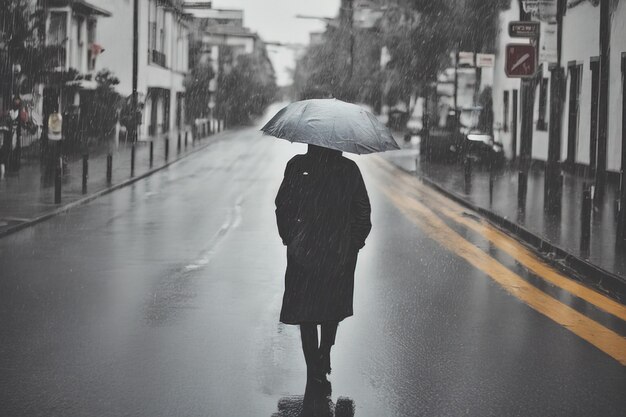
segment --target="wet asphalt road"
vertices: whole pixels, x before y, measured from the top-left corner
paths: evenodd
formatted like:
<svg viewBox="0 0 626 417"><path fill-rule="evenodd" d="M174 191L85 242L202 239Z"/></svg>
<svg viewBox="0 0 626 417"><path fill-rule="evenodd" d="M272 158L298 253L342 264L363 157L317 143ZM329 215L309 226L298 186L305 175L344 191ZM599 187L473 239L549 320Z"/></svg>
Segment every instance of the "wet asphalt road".
<svg viewBox="0 0 626 417"><path fill-rule="evenodd" d="M305 391L305 369L297 327L278 324L286 261L284 249L276 231L273 202L287 159L305 148L260 135L252 128L226 133L222 141L146 179L55 218L0 240L0 416L283 416ZM479 266L473 265L433 236L437 231L412 220L399 205L407 197L398 178L403 174L384 168L375 157L355 157L363 172L373 205L373 229L356 267L355 315L341 323L333 353L332 400L342 397L355 403L354 416L625 416L626 410L626 369L618 360L502 288ZM624 321L543 280L477 232L444 219L455 233L525 280L620 336L626 335ZM422 202L438 208L429 197Z"/></svg>

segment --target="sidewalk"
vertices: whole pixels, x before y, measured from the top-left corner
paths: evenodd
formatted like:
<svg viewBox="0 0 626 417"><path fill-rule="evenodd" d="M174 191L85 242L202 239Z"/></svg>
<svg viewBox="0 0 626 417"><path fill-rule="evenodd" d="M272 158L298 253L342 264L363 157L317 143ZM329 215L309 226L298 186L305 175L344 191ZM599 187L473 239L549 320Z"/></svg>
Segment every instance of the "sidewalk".
<svg viewBox="0 0 626 417"><path fill-rule="evenodd" d="M626 248L616 244L616 201L619 195L619 184L608 183L603 199L593 206L589 251L581 250L581 211L583 184L589 180L577 175L564 173L561 210L556 214L548 214L544 212L544 170L542 166L533 166L529 172L526 204L523 210L518 209L518 170L506 166L492 172L492 184L490 193L490 173L488 167L474 164L467 182L462 164L456 164L421 161L417 144L406 144L398 136L397 141L404 149L400 151L386 153L382 156L406 171L415 173L426 181L472 206L485 211L491 219L502 219L502 223L511 223L519 228L519 232L529 236L537 237L556 250L552 256L565 259L554 259L567 264L573 258L600 268L626 285ZM604 285L599 276L593 277L599 287ZM592 267L591 274L600 275L601 271L594 272Z"/></svg>
<svg viewBox="0 0 626 417"><path fill-rule="evenodd" d="M44 178L40 159L23 159L19 172L7 175L0 182L0 236L41 217L51 214L68 205L102 192L124 183L133 178L138 178L153 170L166 165L205 146L208 142L206 138L219 138L223 134L216 134L209 137L193 140L191 132L188 133L188 141L185 147L185 135L182 131L180 151L178 150L177 135L172 135L169 139L169 156L165 158L166 135L154 138L153 163L151 168L149 154L150 142L140 140L135 146L135 159L134 176L131 178L131 145L122 143L105 145L90 150L88 165L87 194L82 194L82 159L80 155L68 156L68 164L62 180L62 197L61 204L54 204L54 178ZM111 184L107 183L106 173L107 155L110 151L112 155L112 175Z"/></svg>

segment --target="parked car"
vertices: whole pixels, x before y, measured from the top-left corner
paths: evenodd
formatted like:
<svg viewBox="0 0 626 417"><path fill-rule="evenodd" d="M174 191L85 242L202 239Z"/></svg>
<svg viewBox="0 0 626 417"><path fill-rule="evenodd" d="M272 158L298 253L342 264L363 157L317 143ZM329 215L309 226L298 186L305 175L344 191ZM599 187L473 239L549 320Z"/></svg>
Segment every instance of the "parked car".
<svg viewBox="0 0 626 417"><path fill-rule="evenodd" d="M477 107L459 109L457 123L455 111L449 113L444 127L436 126L430 127L428 138L423 144L422 153L429 154L431 159L453 162L461 162L467 157L471 158L474 162L498 164L504 161L503 147L501 143L494 141L492 134L484 127L479 124L481 108Z"/></svg>
<svg viewBox="0 0 626 417"><path fill-rule="evenodd" d="M435 160L452 162L458 159L459 155L460 145L462 142L459 132L456 128L455 116L454 111L449 111L445 119L445 123L441 125L431 118L428 121L428 133L422 130L421 151L422 155L426 155L430 159Z"/></svg>
<svg viewBox="0 0 626 417"><path fill-rule="evenodd" d="M481 126L480 119L480 114L483 109L479 107L463 108L459 113L460 117L459 127L461 143L458 146L458 150L460 159L469 158L474 162L497 165L504 162L503 144L495 141L491 132L490 126Z"/></svg>

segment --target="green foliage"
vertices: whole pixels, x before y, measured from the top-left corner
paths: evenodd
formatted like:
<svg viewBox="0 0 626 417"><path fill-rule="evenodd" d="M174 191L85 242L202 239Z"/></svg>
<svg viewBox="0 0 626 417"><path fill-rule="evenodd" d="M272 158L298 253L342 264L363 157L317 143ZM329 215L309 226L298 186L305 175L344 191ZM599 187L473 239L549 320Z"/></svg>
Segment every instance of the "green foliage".
<svg viewBox="0 0 626 417"><path fill-rule="evenodd" d="M422 93L425 84L436 79L439 71L451 65L450 54L457 49L478 52L492 52L496 34L498 12L510 5L510 0L396 0L374 2L373 8L385 6L385 11L375 30L347 29L343 20L339 28L328 27L322 44L310 46L304 56L298 61L294 75L294 89L299 98L313 94L331 94L337 97L364 102L377 107L379 98L384 93L386 104L393 105L399 101L409 103L410 96ZM387 49L391 58L384 69L380 69L380 50L384 45ZM349 68L351 33L353 42L353 64L351 76L347 76Z"/></svg>
<svg viewBox="0 0 626 417"><path fill-rule="evenodd" d="M201 58L201 42L195 42L190 49L190 58L193 66L186 78L184 82L186 93L186 101L187 119L192 120L199 118L205 118L209 116L209 111L208 104L211 96L210 85L211 80L216 76L211 66L208 62L203 62Z"/></svg>
<svg viewBox="0 0 626 417"><path fill-rule="evenodd" d="M274 99L278 90L275 80L273 70L265 57L260 54L253 53L238 56L234 65L225 65L218 78L216 100L216 116L225 120L230 125L249 123L251 116L260 115L263 111Z"/></svg>
<svg viewBox="0 0 626 417"><path fill-rule="evenodd" d="M93 95L93 99L87 101L82 110L81 118L83 122L84 131L89 135L99 136L107 133L113 130L118 119L119 111L123 103L122 97L115 91L114 87L120 83L119 79L113 75L113 73L107 69L103 69L96 74L95 79L97 86L95 90L87 93Z"/></svg>
<svg viewBox="0 0 626 417"><path fill-rule="evenodd" d="M333 28L329 28L325 34L325 42L318 45L311 45L303 56L298 60L294 74L294 93L298 99L302 99L332 96L347 101L355 101L364 102L377 107L380 100L380 70L379 66L381 42L377 32L369 30L355 30L351 39L348 31Z"/></svg>

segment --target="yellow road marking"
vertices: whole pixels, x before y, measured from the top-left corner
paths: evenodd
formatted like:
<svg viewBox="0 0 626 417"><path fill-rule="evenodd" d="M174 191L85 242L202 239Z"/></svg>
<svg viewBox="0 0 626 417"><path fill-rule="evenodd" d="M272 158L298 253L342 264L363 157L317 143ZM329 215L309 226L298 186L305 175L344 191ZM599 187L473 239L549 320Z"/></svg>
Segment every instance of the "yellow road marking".
<svg viewBox="0 0 626 417"><path fill-rule="evenodd" d="M540 259L527 248L493 226L481 220L468 219L460 213L468 210L437 192L424 185L414 178L400 175L403 184L407 185L408 190L402 190L414 194L418 197L422 194L427 194L429 198L437 200L439 212L452 220L465 226L477 232L483 236L498 248L511 256L530 271L547 281L592 304L602 310L626 322L626 307L612 299L567 277ZM396 170L398 169L389 165L386 170ZM377 159L387 164L391 164L381 159Z"/></svg>
<svg viewBox="0 0 626 417"><path fill-rule="evenodd" d="M383 192L408 218L442 246L462 257L471 265L484 272L507 291L540 313L558 323L612 357L620 363L626 366L626 338L606 328L570 307L551 297L535 287L518 275L508 269L480 249L469 242L443 222L434 212L416 200L404 194L388 181L384 185L377 179L379 187Z"/></svg>

